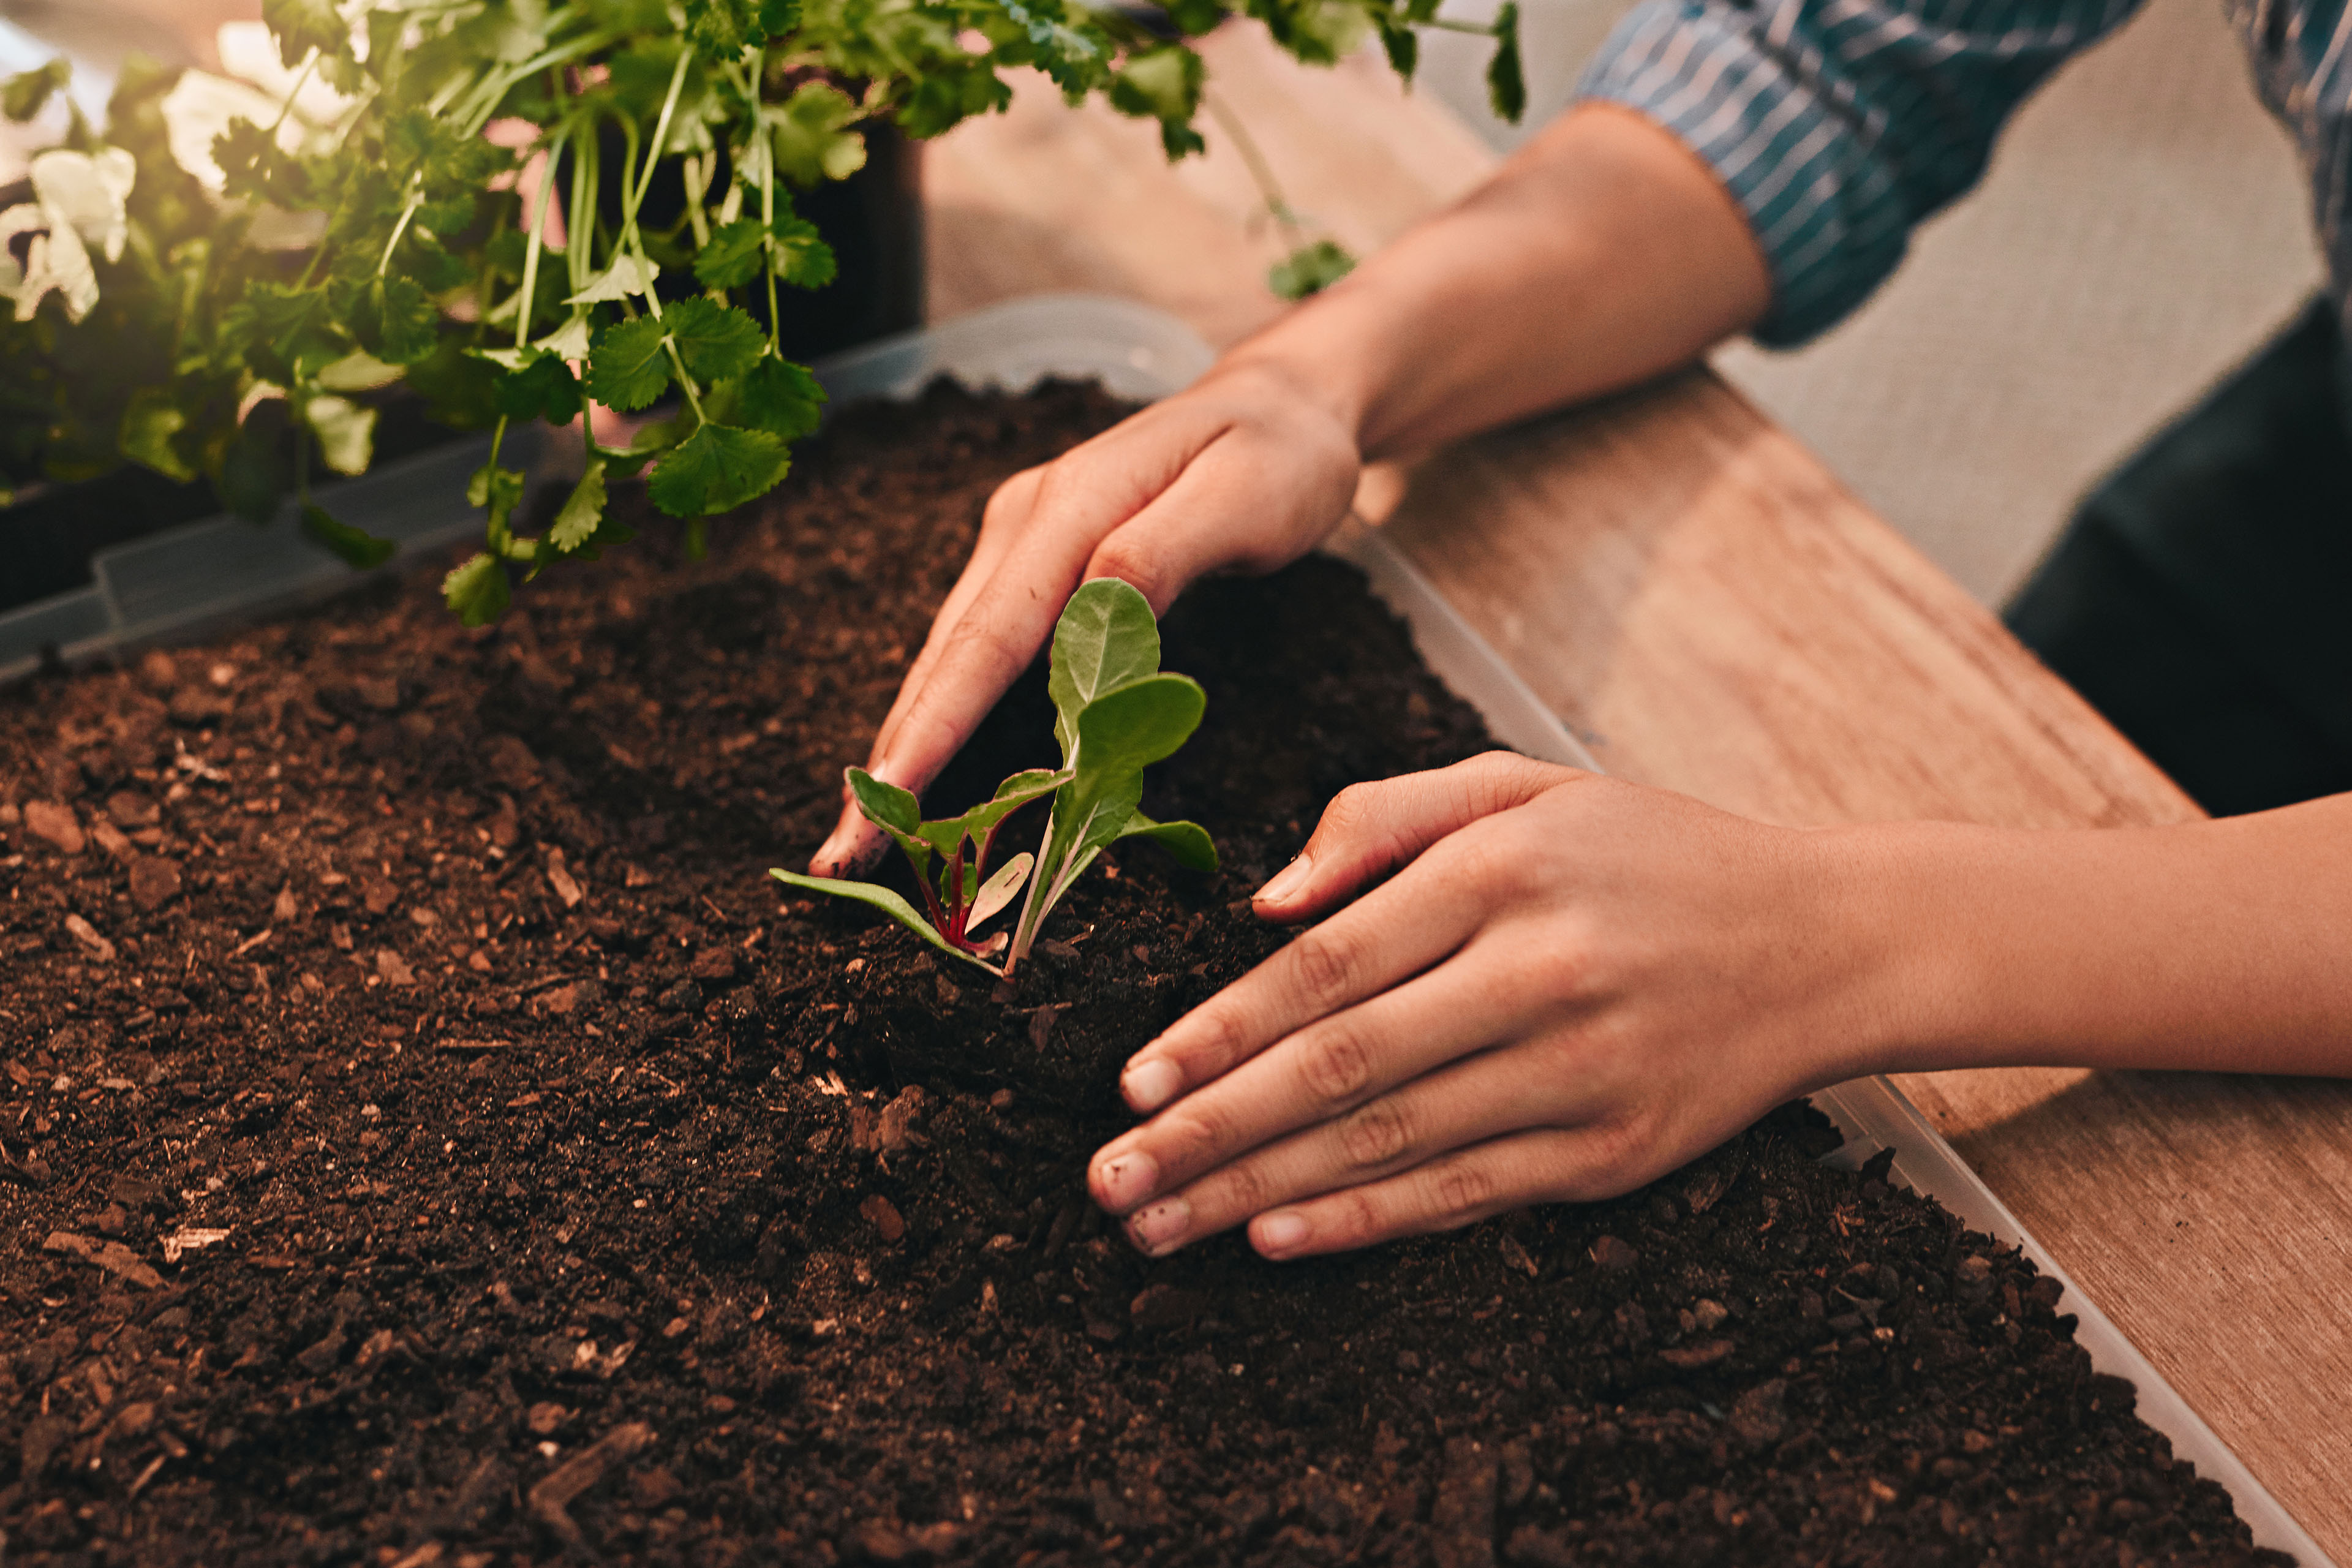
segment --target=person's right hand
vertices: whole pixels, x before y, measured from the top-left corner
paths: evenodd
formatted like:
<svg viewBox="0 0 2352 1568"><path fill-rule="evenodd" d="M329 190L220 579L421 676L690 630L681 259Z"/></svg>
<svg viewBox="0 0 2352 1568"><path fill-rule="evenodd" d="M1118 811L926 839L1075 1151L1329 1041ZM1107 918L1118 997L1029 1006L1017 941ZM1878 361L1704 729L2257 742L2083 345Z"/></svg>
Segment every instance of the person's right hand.
<svg viewBox="0 0 2352 1568"><path fill-rule="evenodd" d="M1083 581L1114 575L1136 586L1160 615L1191 581L1214 571L1269 572L1304 554L1339 524L1351 501L1361 464L1351 428L1296 374L1259 361L1219 366L1192 388L1143 410L1052 462L1013 476L990 500L971 562L948 596L877 736L866 767L876 776L919 794L1045 644L1066 602ZM845 784L842 819L811 861L814 874L837 877L870 865L885 847L881 834L856 811Z"/></svg>

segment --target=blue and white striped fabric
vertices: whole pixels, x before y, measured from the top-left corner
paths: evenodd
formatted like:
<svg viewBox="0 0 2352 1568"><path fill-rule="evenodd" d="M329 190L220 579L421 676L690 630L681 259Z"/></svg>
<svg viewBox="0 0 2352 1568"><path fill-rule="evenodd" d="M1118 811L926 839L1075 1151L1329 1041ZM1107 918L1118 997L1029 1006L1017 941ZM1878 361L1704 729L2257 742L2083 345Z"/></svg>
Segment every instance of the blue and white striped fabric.
<svg viewBox="0 0 2352 1568"><path fill-rule="evenodd" d="M1902 258L1911 228L1975 184L2005 119L2056 65L2124 22L2139 0L1643 0L1616 29L1580 85L1580 96L1624 104L1675 132L1714 169L1747 213L1772 269L1775 301L1755 335L1765 343L1792 345L1822 331L1857 306ZM2224 0L2252 57L2257 89L2301 144L2340 311L2352 272L2352 228L2347 227L2347 175L2352 175L2352 64L2346 58L2352 16L2345 0Z"/></svg>

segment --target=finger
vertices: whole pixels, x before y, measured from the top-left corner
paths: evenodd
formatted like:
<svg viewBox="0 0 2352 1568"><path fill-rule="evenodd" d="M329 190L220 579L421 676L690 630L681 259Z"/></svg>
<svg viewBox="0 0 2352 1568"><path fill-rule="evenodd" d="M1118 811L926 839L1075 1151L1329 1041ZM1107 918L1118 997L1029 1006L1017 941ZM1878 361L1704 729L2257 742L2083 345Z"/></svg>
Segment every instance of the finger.
<svg viewBox="0 0 2352 1568"><path fill-rule="evenodd" d="M1265 918L1287 921L1307 919L1334 906L1360 887L1412 861L1432 845L1474 822L1517 805L1579 774L1579 771L1496 750L1451 766L1349 787L1332 799L1304 850L1254 896L1254 909Z"/></svg>
<svg viewBox="0 0 2352 1568"><path fill-rule="evenodd" d="M1369 1117L1398 1089L1461 1058L1528 1032L1529 998L1542 994L1540 969L1548 961L1521 942L1480 938L1431 972L1296 1032L1104 1146L1089 1164L1089 1186L1101 1207L1121 1215L1216 1172L1239 1172L1242 1186L1278 1166L1262 1163L1265 1147L1342 1118ZM1266 1196L1236 1198L1253 1212L1297 1193L1288 1187ZM1523 1091L1504 1098L1533 1104Z"/></svg>
<svg viewBox="0 0 2352 1568"><path fill-rule="evenodd" d="M1086 575L1087 565L1104 536L1171 487L1224 425L1202 411L1162 405L1137 416L1040 469L1026 496L1008 497L1002 548L992 560L968 569L952 618L943 608L877 739L868 772L919 793L948 762L1048 640L1063 606ZM821 872L852 847L870 854L880 840L845 795L843 816L833 837L812 862ZM1171 599L1181 583L1162 590Z"/></svg>
<svg viewBox="0 0 2352 1568"><path fill-rule="evenodd" d="M1524 1131L1448 1153L1390 1177L1263 1212L1249 1224L1249 1240L1261 1256L1280 1260L1352 1249L1399 1237L1454 1229L1509 1210L1546 1202L1589 1202L1622 1194L1647 1178L1626 1173L1623 1136L1607 1128Z"/></svg>
<svg viewBox="0 0 2352 1568"><path fill-rule="evenodd" d="M1105 538L1087 563L1085 577L1117 576L1139 589L1160 615L1194 579L1217 571L1267 572L1296 560L1339 523L1352 497L1357 469L1351 455L1325 454L1322 462L1269 439L1265 433L1236 426L1219 434L1170 486ZM1269 485L1270 475L1291 482Z"/></svg>
<svg viewBox="0 0 2352 1568"><path fill-rule="evenodd" d="M866 768L877 777L918 791L929 782L929 773L912 781L903 776L891 750L908 710L971 607L1031 518L1045 469L1034 467L1012 477L992 495L973 552L933 621L923 646L901 684L869 752ZM840 875L870 868L887 849L887 838L857 808L854 793L844 780L840 816L827 838L812 858L811 869L816 875Z"/></svg>
<svg viewBox="0 0 2352 1568"><path fill-rule="evenodd" d="M1415 861L1390 883L1307 931L1236 982L1182 1017L1130 1058L1121 1072L1121 1090L1129 1106L1140 1115L1159 1111L1249 1060L1276 1042L1399 984L1450 956L1515 896L1527 863L1507 831L1460 832Z"/></svg>

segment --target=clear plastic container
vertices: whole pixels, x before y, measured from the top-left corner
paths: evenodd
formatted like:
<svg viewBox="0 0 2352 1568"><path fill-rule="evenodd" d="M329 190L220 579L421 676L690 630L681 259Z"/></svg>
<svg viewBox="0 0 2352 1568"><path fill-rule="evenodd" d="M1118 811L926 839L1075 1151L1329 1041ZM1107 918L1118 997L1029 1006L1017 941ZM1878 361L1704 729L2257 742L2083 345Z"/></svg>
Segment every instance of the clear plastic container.
<svg viewBox="0 0 2352 1568"><path fill-rule="evenodd" d="M1180 390L1209 367L1214 353L1181 321L1130 301L1079 294L1027 298L846 353L814 367L835 405L868 398L911 396L941 374L972 385L1023 391L1047 375L1099 379L1114 394L1144 402ZM0 616L0 681L32 668L46 646L78 658L337 590L352 581L352 570L303 539L286 521L262 531L233 519L212 519L101 553L96 586ZM2064 1306L2079 1317L2076 1336L2098 1370L2133 1382L2140 1416L2171 1440L2176 1456L2227 1488L2257 1544L2294 1554L2305 1568L2328 1568L2329 1560L2231 1452L2030 1234L1890 1080L1876 1077L1833 1087L1812 1097L1849 1140L1828 1161L1851 1168L1886 1147L1896 1151L1892 1173L1982 1231L2020 1247L2040 1269L2066 1285ZM1528 755L1590 769L1597 765L1568 729L1422 575L1375 531L1349 524L1326 547L1365 570L1376 593L1407 622L1430 668L1481 710L1496 739ZM416 551L462 537L479 524L464 494L467 477L487 458L488 441L459 442L335 487L331 503L347 521Z"/></svg>
<svg viewBox="0 0 2352 1568"><path fill-rule="evenodd" d="M1849 1140L1828 1162L1853 1169L1883 1149L1895 1149L1894 1176L1937 1200L1974 1228L2019 1246L2039 1268L2066 1287L2062 1307L2078 1317L2076 1338L2098 1371L2128 1379L2137 1388L2137 1414L2171 1441L2175 1455L2227 1489L2258 1545L2292 1553L2305 1568L2328 1568L2329 1560L2314 1542L1889 1079L1880 1077L1834 1086L1811 1097ZM1100 375L1114 391L1142 401L1179 390L1204 370L1213 356L1181 323L1151 310L1119 301L1051 298L1022 301L848 354L824 370L835 398L910 395L938 374L1019 391L1046 374ZM1528 755L1590 769L1597 766L1583 746L1498 654L1377 531L1350 523L1326 548L1365 570L1375 592L1410 625L1418 649L1435 674L1479 710L1497 740Z"/></svg>
<svg viewBox="0 0 2352 1568"><path fill-rule="evenodd" d="M334 594L363 575L301 533L291 502L273 523L261 527L226 514L198 521L101 551L91 558L93 584L0 614L0 683L34 670L49 649L70 664L166 638L185 638L213 626ZM468 480L488 458L489 439L479 437L460 439L319 489L319 500L343 521L403 547L380 572L397 572L419 552L457 540L480 528L479 513L465 499ZM552 445L540 427L509 431L501 461L531 470Z"/></svg>

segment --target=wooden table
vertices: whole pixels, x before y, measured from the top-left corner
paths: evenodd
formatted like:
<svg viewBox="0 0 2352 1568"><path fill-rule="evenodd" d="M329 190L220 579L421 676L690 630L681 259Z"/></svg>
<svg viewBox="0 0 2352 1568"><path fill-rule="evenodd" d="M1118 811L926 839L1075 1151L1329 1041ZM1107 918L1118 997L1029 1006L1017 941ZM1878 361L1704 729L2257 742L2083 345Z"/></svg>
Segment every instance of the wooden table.
<svg viewBox="0 0 2352 1568"><path fill-rule="evenodd" d="M1789 824L1924 816L2026 826L2175 823L2198 809L1947 578L1846 492L1821 464L1710 374L1699 370L1583 411L1538 420L1436 456L1377 500L1389 531L1616 773L1679 789L1731 810ZM2352 1085L2219 1077L1990 1071L1909 1076L1901 1084L2015 1212L2329 1552L2352 1563ZM1006 115L969 125L932 146L927 171L934 318L1044 289L1121 293L1168 309L1223 346L1279 310L1262 281L1280 241L1254 227L1255 187L1229 148L1171 169L1150 127L1028 90ZM1360 255L1482 179L1494 159L1438 104L1404 94L1369 59L1311 72L1278 58L1254 27L1233 26L1207 42L1213 91L1242 117L1297 205Z"/></svg>

